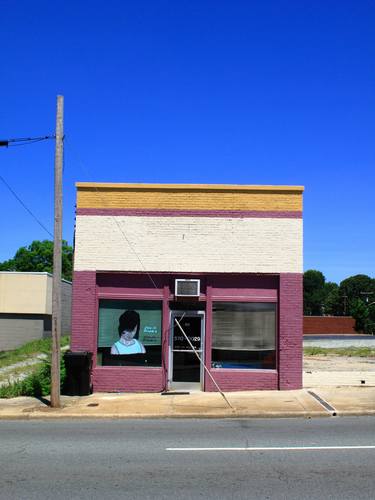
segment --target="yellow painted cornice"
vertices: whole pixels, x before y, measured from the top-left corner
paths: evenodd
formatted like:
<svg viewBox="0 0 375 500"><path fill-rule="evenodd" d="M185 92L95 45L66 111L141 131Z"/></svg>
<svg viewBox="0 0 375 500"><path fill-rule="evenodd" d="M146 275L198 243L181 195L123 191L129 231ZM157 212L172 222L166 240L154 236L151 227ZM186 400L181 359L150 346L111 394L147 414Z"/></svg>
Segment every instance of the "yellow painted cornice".
<svg viewBox="0 0 375 500"><path fill-rule="evenodd" d="M252 185L218 184L153 184L131 183L109 183L87 182L77 182L76 186L78 190L88 190L92 189L107 190L158 190L191 191L229 191L272 192L287 192L302 193L304 190L304 186L269 185Z"/></svg>

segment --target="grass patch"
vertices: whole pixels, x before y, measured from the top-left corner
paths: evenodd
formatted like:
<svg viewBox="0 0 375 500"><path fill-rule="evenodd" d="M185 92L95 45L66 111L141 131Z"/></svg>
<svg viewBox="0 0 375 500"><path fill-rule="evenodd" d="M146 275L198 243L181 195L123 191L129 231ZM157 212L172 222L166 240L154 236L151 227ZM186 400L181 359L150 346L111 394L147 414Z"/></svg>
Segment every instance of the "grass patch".
<svg viewBox="0 0 375 500"><path fill-rule="evenodd" d="M370 358L375 357L375 348L371 347L356 347L334 348L310 347L305 347L303 350L305 356L315 356L319 355L324 356L331 355L335 356L358 357L368 357Z"/></svg>
<svg viewBox="0 0 375 500"><path fill-rule="evenodd" d="M22 376L26 376L30 374L40 367L42 363L41 359L40 362L33 364L25 366L20 366L12 367L8 370L0 374L0 383L7 382L9 385L13 379L13 381Z"/></svg>
<svg viewBox="0 0 375 500"><path fill-rule="evenodd" d="M6 351L0 351L0 369L10 365L27 360L31 357L36 355L40 353L51 353L52 339L50 338L46 338L32 341L14 350ZM64 347L68 345L70 340L69 336L61 336L61 347Z"/></svg>
<svg viewBox="0 0 375 500"><path fill-rule="evenodd" d="M22 396L28 396L37 397L49 395L51 386L51 367L50 360L48 359L37 365L32 373L22 380L11 383L5 386L0 387L0 398L12 398ZM60 374L61 372L61 389L65 381L66 373L63 357L61 357Z"/></svg>

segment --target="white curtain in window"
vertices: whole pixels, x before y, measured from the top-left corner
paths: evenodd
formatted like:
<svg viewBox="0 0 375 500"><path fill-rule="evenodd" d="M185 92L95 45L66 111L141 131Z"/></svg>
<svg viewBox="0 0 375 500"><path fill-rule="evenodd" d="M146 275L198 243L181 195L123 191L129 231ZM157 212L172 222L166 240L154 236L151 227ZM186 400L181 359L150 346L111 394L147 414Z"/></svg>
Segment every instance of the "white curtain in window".
<svg viewBox="0 0 375 500"><path fill-rule="evenodd" d="M213 349L234 350L249 350L256 351L275 350L276 328L276 305L272 303L213 303L213 338L212 345Z"/></svg>

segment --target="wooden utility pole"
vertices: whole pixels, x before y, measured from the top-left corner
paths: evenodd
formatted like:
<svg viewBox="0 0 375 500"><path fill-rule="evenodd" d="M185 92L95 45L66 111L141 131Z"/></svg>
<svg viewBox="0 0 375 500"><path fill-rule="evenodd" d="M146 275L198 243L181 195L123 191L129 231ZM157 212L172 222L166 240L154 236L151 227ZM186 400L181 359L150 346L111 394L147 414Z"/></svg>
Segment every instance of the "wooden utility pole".
<svg viewBox="0 0 375 500"><path fill-rule="evenodd" d="M60 349L61 327L61 288L62 266L62 175L63 153L63 115L64 97L58 94L57 99L56 128L55 141L54 196L54 242L53 265L52 315L52 348L51 371L51 407L60 408Z"/></svg>

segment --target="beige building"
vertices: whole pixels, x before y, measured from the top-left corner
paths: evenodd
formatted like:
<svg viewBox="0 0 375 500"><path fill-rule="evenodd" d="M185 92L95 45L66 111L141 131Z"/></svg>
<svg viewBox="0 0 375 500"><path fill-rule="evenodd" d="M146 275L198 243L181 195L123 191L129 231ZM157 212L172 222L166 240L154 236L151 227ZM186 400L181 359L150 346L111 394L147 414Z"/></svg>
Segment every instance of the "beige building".
<svg viewBox="0 0 375 500"><path fill-rule="evenodd" d="M30 341L43 338L51 335L52 301L52 275L48 273L28 272L0 272L0 351L14 349ZM70 334L71 324L71 290L72 286L70 282L62 280L62 334Z"/></svg>

